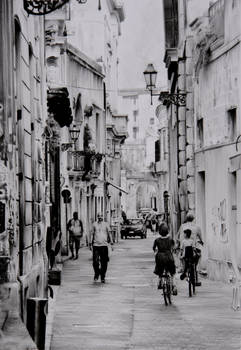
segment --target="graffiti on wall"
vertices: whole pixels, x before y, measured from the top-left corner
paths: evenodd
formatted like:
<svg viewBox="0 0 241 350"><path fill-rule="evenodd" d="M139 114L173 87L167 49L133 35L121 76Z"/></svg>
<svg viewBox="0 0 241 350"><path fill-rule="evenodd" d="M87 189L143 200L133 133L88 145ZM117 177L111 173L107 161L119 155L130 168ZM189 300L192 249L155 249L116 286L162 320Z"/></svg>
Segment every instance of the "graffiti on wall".
<svg viewBox="0 0 241 350"><path fill-rule="evenodd" d="M7 168L2 164L0 164L0 255L11 255L15 245L14 224L14 214L15 210L14 203L14 192L10 186L11 177Z"/></svg>
<svg viewBox="0 0 241 350"><path fill-rule="evenodd" d="M211 213L212 215L212 226L213 232L215 236L220 239L220 241L225 243L228 242L227 222L227 210L226 199L223 199L219 204L218 206L214 206Z"/></svg>

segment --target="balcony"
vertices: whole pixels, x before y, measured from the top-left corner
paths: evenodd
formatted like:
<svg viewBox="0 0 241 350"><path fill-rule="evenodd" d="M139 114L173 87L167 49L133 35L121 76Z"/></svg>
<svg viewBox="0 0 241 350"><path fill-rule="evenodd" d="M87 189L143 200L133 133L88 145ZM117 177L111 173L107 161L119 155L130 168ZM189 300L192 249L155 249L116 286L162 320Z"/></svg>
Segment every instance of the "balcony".
<svg viewBox="0 0 241 350"><path fill-rule="evenodd" d="M90 173L92 178L98 178L100 176L101 172L101 163L104 156L104 155L100 153L97 153L92 157L91 162L91 171Z"/></svg>
<svg viewBox="0 0 241 350"><path fill-rule="evenodd" d="M97 178L100 176L101 172L101 162L104 156L103 154L93 152L89 151L68 151L67 164L67 169L69 174L69 178L72 179L85 181L86 176L88 173L88 179L89 177L93 178Z"/></svg>

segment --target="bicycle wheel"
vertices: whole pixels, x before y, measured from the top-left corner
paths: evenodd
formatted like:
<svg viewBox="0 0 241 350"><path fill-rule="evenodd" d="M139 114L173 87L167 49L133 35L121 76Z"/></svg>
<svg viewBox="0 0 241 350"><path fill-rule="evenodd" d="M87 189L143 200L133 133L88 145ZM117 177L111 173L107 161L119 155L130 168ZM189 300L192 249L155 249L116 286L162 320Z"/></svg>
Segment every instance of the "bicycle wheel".
<svg viewBox="0 0 241 350"><path fill-rule="evenodd" d="M170 277L168 278L167 287L167 298L170 305L172 304L171 295L172 291L171 288Z"/></svg>
<svg viewBox="0 0 241 350"><path fill-rule="evenodd" d="M188 283L189 297L192 297L192 278L190 268L188 271Z"/></svg>
<svg viewBox="0 0 241 350"><path fill-rule="evenodd" d="M164 281L163 286L163 294L164 300L166 307L168 305L167 286L166 281Z"/></svg>
<svg viewBox="0 0 241 350"><path fill-rule="evenodd" d="M195 293L196 279L196 273L195 268L196 267L192 266L191 273L191 277L192 289L194 295Z"/></svg>

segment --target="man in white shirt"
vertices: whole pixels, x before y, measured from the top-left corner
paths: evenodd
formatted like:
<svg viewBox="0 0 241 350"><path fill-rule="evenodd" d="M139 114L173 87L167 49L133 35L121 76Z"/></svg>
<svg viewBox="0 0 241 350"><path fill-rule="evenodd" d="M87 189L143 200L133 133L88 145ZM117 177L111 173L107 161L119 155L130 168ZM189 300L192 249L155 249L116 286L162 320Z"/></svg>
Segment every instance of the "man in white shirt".
<svg viewBox="0 0 241 350"><path fill-rule="evenodd" d="M94 276L94 281L98 281L99 275L101 278L101 282L105 284L105 277L107 269L109 259L108 252L108 244L113 245L113 240L110 231L108 223L103 221L103 217L100 213L97 216L97 221L93 225L93 227L90 239L90 248L92 248L93 254L93 266L95 275Z"/></svg>
<svg viewBox="0 0 241 350"><path fill-rule="evenodd" d="M177 245L181 245L182 242L185 237L184 235L184 231L187 229L191 230L192 231L191 238L194 242L194 246L197 248L200 248L200 243L202 246L203 241L202 240L201 228L197 225L194 222L194 216L190 213L188 213L186 217L186 221L180 226L177 237Z"/></svg>

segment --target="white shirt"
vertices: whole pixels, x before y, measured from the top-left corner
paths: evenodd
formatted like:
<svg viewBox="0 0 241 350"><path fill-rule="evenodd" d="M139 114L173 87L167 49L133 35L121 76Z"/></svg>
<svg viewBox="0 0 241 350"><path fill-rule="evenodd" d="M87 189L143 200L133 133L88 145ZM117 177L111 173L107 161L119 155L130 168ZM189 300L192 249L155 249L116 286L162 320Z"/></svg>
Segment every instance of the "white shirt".
<svg viewBox="0 0 241 350"><path fill-rule="evenodd" d="M93 225L93 233L92 235L93 239L92 244L93 242L93 246L108 246L108 238L111 243L112 243L112 238L109 231L109 226L106 222L102 221L103 222L95 222Z"/></svg>
<svg viewBox="0 0 241 350"><path fill-rule="evenodd" d="M194 246L196 247L198 246L198 242L201 238L202 241L201 231L200 227L193 222L186 222L180 226L180 228L178 232L178 240L179 240L181 244L184 238L184 230L189 229L190 229L192 233L190 238L194 241Z"/></svg>

